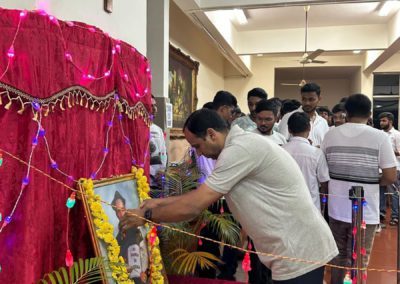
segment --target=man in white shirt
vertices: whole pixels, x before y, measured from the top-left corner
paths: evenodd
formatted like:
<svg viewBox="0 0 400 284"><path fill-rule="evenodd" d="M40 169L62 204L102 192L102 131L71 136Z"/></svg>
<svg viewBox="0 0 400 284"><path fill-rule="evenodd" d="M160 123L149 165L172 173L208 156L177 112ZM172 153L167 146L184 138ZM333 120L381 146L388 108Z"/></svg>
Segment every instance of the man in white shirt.
<svg viewBox="0 0 400 284"><path fill-rule="evenodd" d="M311 146L311 145L308 139L310 128L310 119L306 113L299 112L293 114L288 121L288 126L291 137L288 143L282 146L295 160L299 166L307 183L314 204L321 212L320 195L320 184L321 186L321 193L328 194L328 183L330 179L328 167L325 156L321 149Z"/></svg>
<svg viewBox="0 0 400 284"><path fill-rule="evenodd" d="M247 98L248 106L250 113L251 114L245 115L247 116L240 117L233 121L232 126L237 125L242 128L242 129L247 131L251 131L257 128L255 121L255 115L256 115L255 111L256 105L259 101L263 99L267 99L268 96L265 90L261 88L254 88L248 92Z"/></svg>
<svg viewBox="0 0 400 284"><path fill-rule="evenodd" d="M394 226L398 225L399 219L398 220L399 200L398 189L400 186L400 132L393 127L394 117L392 113L388 112L384 112L379 115L380 125L384 132L388 134L394 153L397 159L397 181L392 185L387 186L389 192L394 194L390 196L392 196L392 200L391 209L392 207L391 215L391 219L389 223L390 225ZM385 194L381 194L381 215L385 216L386 212L386 201Z"/></svg>
<svg viewBox="0 0 400 284"><path fill-rule="evenodd" d="M286 144L286 140L284 136L278 132L273 130L274 126L277 121L278 117L278 110L276 106L273 101L267 100L262 100L257 103L255 111L256 115L255 121L257 126L252 132L260 134L269 139L275 143L282 146L284 144Z"/></svg>
<svg viewBox="0 0 400 284"><path fill-rule="evenodd" d="M150 127L150 135L151 135L149 148L150 146L150 185L153 189L158 187L158 177L159 173L165 170L167 162L167 152L164 134L163 130L153 122ZM157 104L153 94L151 99L152 107L153 120L157 114Z"/></svg>
<svg viewBox="0 0 400 284"><path fill-rule="evenodd" d="M350 266L352 257L352 246L351 242L352 230L352 206L348 190L354 186L363 186L365 202L363 210L363 216L366 226L363 236L366 252L363 258L363 266L367 267L375 233L376 226L379 222L379 185L389 185L396 181L396 159L390 142L386 134L366 124L371 114L371 101L365 95L357 94L349 97L345 104L348 122L327 132L321 147L326 156L330 173L328 210L330 219L329 224L339 249L339 254L332 262L337 265ZM333 268L331 274L331 284L343 283L345 270ZM380 168L383 172L381 177L379 173Z"/></svg>
<svg viewBox="0 0 400 284"><path fill-rule="evenodd" d="M155 222L176 222L193 219L212 203L224 196L233 214L254 242L257 251L270 253L273 255L259 255L261 261L272 270L273 283L308 283L323 284L324 265L337 255L338 251L330 229L322 216L314 206L305 181L298 166L288 153L279 146L258 135L247 132L234 125L229 132L225 122L214 112L204 108L191 114L184 125L184 133L187 140L196 150L198 154L217 159L216 169L199 188L183 195L159 199L146 200L141 208L129 210L121 225L121 230L124 231L133 226L141 226L145 221L134 216L140 215ZM278 256L318 261L318 263L311 263L295 261Z"/></svg>
<svg viewBox="0 0 400 284"><path fill-rule="evenodd" d="M279 125L279 131L288 141L290 135L287 124L288 120L293 113L298 112L304 112L308 114L311 120L311 124L310 136L308 137L311 141L313 146L320 146L325 135L328 131L329 127L326 120L317 114L316 110L321 99L320 88L317 84L313 83L308 83L301 88L301 90L302 106L298 109L285 115L282 119Z"/></svg>

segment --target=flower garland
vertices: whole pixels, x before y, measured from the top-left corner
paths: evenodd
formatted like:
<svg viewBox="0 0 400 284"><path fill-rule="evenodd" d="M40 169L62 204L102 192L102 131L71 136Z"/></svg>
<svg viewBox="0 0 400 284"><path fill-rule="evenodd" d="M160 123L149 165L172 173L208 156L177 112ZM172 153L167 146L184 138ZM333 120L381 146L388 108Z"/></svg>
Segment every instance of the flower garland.
<svg viewBox="0 0 400 284"><path fill-rule="evenodd" d="M125 262L122 256L119 256L120 252L120 247L116 239L113 235L113 225L108 221L108 217L105 213L101 205L101 199L99 195L95 194L94 187L92 179L83 179L83 186L93 219L96 229L96 234L98 238L103 240L107 245L108 258L110 262L110 267L112 272L112 276L116 281L117 283L126 284L133 284L134 282L129 279L129 275L126 268Z"/></svg>
<svg viewBox="0 0 400 284"><path fill-rule="evenodd" d="M118 283L125 284L132 284L134 283L129 277L124 259L120 256L120 247L116 239L113 235L114 226L108 222L108 218L101 205L101 197L94 192L94 187L92 179L83 179L82 185L85 192L90 209L93 218L93 222L96 228L96 234L98 238L103 240L107 245L108 258L110 262L110 267L112 271L112 276ZM147 223L144 226L148 229L147 240L149 253L150 269L150 283L155 284L164 284L164 279L162 272L163 268L161 255L159 247L159 239L157 235L157 230L155 226ZM151 198L149 195L150 188L146 177L142 168L132 167L132 173L137 181L137 189L140 203L147 199Z"/></svg>
<svg viewBox="0 0 400 284"><path fill-rule="evenodd" d="M159 247L159 239L157 235L157 230L155 226L146 222L145 226L148 230L147 238L148 242L147 243L150 254L149 258L150 262L150 279L152 284L164 284L164 278L162 272L163 268L161 255ZM147 199L151 198L149 195L150 188L146 177L142 168L137 169L136 167L132 167L132 171L137 181L137 188L139 196L140 203Z"/></svg>

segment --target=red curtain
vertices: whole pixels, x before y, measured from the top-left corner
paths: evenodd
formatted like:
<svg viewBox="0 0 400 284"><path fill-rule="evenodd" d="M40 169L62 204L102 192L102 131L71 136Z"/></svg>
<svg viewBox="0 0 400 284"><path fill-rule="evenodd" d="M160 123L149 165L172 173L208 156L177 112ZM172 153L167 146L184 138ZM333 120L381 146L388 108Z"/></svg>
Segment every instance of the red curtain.
<svg viewBox="0 0 400 284"><path fill-rule="evenodd" d="M134 159L148 169L148 160L146 155L149 136L148 124L150 104L150 75L148 60L128 44L112 39L98 29L82 23L73 24L55 20L47 15L30 11L21 19L20 11L0 9L0 77L8 63L7 53L15 36L13 48L15 54L6 73L0 80L1 103L0 108L0 148L28 162L32 142L37 130L37 124L32 120L33 114L31 104L34 100L43 105L43 113L49 111L42 121L51 154L58 167L75 178L88 177L97 169L102 160L107 128L112 116L114 100L111 94L108 109L92 102L100 102L116 90L123 105L117 111L109 137L109 152L104 165L96 177L102 178L131 172L131 154L122 134L117 117L119 110L123 110L122 123L126 135L131 141ZM46 273L65 265L67 214L66 200L71 192L61 185L32 169L29 184L25 189L11 221L0 234L0 283L34 283ZM27 171L27 166L3 153L3 164L0 168L0 212L4 218L9 215L17 199L23 178ZM82 205L79 200L71 211L69 241L75 259L94 255ZM75 187L66 177L51 168L51 164L43 138L39 138L38 144L33 153L32 164L58 180ZM103 79L97 80L84 79L84 74L100 77L109 70L111 75ZM51 101L55 103L48 108L44 106ZM16 29L20 21L20 29L16 35ZM71 55L72 63L65 55Z"/></svg>

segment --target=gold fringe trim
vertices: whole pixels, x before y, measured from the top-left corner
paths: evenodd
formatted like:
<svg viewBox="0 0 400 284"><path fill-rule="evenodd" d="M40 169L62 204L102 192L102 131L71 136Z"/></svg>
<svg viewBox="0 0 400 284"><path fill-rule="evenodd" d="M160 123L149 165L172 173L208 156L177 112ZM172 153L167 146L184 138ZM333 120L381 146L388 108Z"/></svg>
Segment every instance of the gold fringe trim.
<svg viewBox="0 0 400 284"><path fill-rule="evenodd" d="M19 90L0 82L0 105L7 102L3 107L8 111L11 107L14 100L20 103L20 109L16 112L22 115L26 109L26 107L31 107L32 102L36 102L41 105L44 117L48 116L50 112L55 112L58 107L62 112L73 107L79 106L98 112L103 113L116 102L119 114L125 114L129 119L134 120L141 117L147 126L151 125L150 115L142 102L138 102L134 106L130 106L128 102L124 99L120 97L118 101L115 101L116 92L114 91L102 97L97 97L81 86L71 87L64 90L46 99L37 99Z"/></svg>

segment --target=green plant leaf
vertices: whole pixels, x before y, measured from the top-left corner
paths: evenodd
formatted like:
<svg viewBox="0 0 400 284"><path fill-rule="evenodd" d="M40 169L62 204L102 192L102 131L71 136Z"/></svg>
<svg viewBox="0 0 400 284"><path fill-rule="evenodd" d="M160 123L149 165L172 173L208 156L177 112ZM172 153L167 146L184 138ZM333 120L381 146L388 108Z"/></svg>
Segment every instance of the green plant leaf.
<svg viewBox="0 0 400 284"><path fill-rule="evenodd" d="M212 254L207 252L196 251L192 252L182 249L175 249L171 254L176 258L171 265L174 266L178 266L177 270L178 274L185 275L193 275L195 272L198 265L202 268L216 268L215 262L221 263L221 260Z"/></svg>
<svg viewBox="0 0 400 284"><path fill-rule="evenodd" d="M63 267L59 269L59 272L60 270L64 278L64 283L69 283L70 281L69 282L68 271Z"/></svg>
<svg viewBox="0 0 400 284"><path fill-rule="evenodd" d="M80 259L72 264L74 265L67 270L67 269L63 267L59 269L49 273L45 274L44 278L37 282L47 284L49 280L51 284L68 284L89 283L93 283L97 281L102 280L102 269L107 272L107 271L111 271L108 264L104 262L103 258L99 257L82 260L84 259Z"/></svg>
<svg viewBox="0 0 400 284"><path fill-rule="evenodd" d="M81 258L78 260L79 266L79 275L83 275L86 271L84 269L84 263L82 259Z"/></svg>

